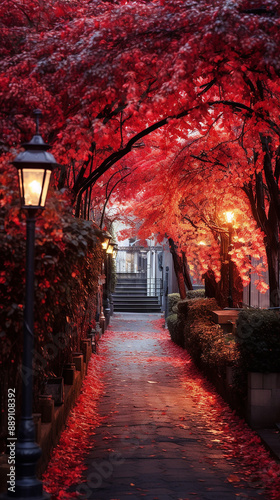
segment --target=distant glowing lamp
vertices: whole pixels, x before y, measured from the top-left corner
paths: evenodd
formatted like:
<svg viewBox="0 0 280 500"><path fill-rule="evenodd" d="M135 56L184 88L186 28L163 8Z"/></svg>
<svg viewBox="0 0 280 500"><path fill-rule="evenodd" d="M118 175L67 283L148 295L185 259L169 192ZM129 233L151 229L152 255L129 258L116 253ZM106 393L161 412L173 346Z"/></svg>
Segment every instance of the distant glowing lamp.
<svg viewBox="0 0 280 500"><path fill-rule="evenodd" d="M225 213L228 224L231 224L233 222L234 218L234 213L232 212L227 212Z"/></svg>
<svg viewBox="0 0 280 500"><path fill-rule="evenodd" d="M207 246L207 243L206 242L201 240L201 241L198 242L198 245L201 246Z"/></svg>
<svg viewBox="0 0 280 500"><path fill-rule="evenodd" d="M108 246L111 239L110 235L109 234L104 232L103 234L102 249L107 251Z"/></svg>
<svg viewBox="0 0 280 500"><path fill-rule="evenodd" d="M233 227L234 213L232 212L227 212L225 213L228 224L228 234L229 238L228 251L229 275L229 289L228 302L228 306L229 308L233 308L233 288L234 284L233 269L233 265L231 257L232 243Z"/></svg>
<svg viewBox="0 0 280 500"><path fill-rule="evenodd" d="M106 252L108 254L113 254L114 248L114 244L110 242L108 245Z"/></svg>

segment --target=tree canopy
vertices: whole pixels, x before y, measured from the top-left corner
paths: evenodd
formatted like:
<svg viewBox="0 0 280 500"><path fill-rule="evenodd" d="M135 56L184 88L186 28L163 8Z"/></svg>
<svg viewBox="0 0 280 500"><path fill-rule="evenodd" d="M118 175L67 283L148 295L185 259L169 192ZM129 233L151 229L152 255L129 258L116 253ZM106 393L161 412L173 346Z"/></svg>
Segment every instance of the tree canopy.
<svg viewBox="0 0 280 500"><path fill-rule="evenodd" d="M233 208L236 212L236 237L235 260L245 281L249 263L246 256L266 253L270 272L271 301L278 305L279 286L278 269L280 200L279 195L279 144L280 6L276 0L201 1L189 0L120 1L100 2L95 0L38 2L34 0L4 0L0 6L1 30L0 116L2 157L1 164L3 169L21 142L29 139L33 129L31 110L40 106L45 115L42 132L62 168L56 175L57 187L69 187L77 215L90 213L80 208L90 203L97 206L112 175L116 182L125 176L125 186L120 182L114 190L114 202L128 201L138 215L144 219L143 231L170 236L193 257L199 253L201 269L217 265L219 235L223 234L221 212ZM201 245L198 253L197 242L206 240L207 245Z"/></svg>

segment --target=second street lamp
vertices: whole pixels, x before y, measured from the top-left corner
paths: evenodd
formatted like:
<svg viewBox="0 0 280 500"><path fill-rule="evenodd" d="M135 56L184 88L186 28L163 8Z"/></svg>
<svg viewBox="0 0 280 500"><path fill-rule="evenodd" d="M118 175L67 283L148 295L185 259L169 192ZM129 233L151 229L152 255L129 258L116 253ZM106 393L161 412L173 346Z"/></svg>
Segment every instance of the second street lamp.
<svg viewBox="0 0 280 500"><path fill-rule="evenodd" d="M36 476L36 464L41 455L41 449L35 441L35 427L32 414L33 392L33 369L32 365L34 345L34 264L35 242L35 217L38 210L44 208L52 169L58 165L52 154L48 153L49 146L44 142L39 132L39 119L42 113L37 109L34 113L36 117L36 133L30 142L23 145L26 150L18 154L13 163L18 170L21 204L22 208L27 210L26 225L26 282L24 315L23 338L22 381L22 402L21 413L15 450L16 467L15 472L15 485L13 493L8 492L3 498L8 499L12 498L20 500L24 499L35 500L49 500L51 496L44 492L42 483Z"/></svg>
<svg viewBox="0 0 280 500"><path fill-rule="evenodd" d="M232 244L233 224L234 216L233 212L226 212L226 216L228 225L229 243L228 248L228 254L229 276L229 285L228 302L228 306L229 308L233 308L233 263L231 257L230 251L232 250Z"/></svg>
<svg viewBox="0 0 280 500"><path fill-rule="evenodd" d="M104 232L102 234L103 238L102 243L102 249L106 251L108 247L109 243L111 239L111 237L108 233Z"/></svg>
<svg viewBox="0 0 280 500"><path fill-rule="evenodd" d="M111 241L108 245L106 252L106 253L110 255L111 254L113 254L114 248L114 243L112 242Z"/></svg>

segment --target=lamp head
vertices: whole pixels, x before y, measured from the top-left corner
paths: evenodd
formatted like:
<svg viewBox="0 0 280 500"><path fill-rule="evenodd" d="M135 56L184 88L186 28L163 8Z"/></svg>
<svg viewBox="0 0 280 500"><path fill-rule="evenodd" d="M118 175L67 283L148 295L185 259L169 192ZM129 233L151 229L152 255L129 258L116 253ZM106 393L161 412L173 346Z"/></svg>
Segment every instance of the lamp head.
<svg viewBox="0 0 280 500"><path fill-rule="evenodd" d="M108 254L113 254L114 248L114 244L110 242L108 245L106 252Z"/></svg>
<svg viewBox="0 0 280 500"><path fill-rule="evenodd" d="M107 233L104 231L102 234L103 237L101 245L102 245L102 249L106 251L107 251L107 249L111 239L111 236Z"/></svg>
<svg viewBox="0 0 280 500"><path fill-rule="evenodd" d="M51 147L45 143L39 132L39 119L42 114L39 110L35 110L34 113L36 117L36 133L29 143L23 144L25 151L19 153L12 163L17 168L18 172L20 192L21 204L22 208L30 208L35 209L44 208L50 180L52 170L58 165L55 160L52 154L46 151Z"/></svg>

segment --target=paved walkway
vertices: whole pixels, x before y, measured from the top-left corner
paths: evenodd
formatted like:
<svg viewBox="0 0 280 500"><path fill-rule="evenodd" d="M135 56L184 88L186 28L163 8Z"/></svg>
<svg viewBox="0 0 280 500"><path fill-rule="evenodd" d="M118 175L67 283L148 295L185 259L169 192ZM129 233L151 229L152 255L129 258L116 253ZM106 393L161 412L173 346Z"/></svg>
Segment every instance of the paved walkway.
<svg viewBox="0 0 280 500"><path fill-rule="evenodd" d="M202 500L265 499L262 488L239 461L220 447L220 428L213 416L217 399L209 393L209 412L199 401L201 391L205 393L202 379L190 378L195 369L186 377L186 366L191 364L184 351L180 360L175 356L183 350L172 344L164 331L151 322L161 317L156 314L138 315L118 313L114 315L111 326L100 341L100 354L106 357L104 378L105 392L100 402L99 411L105 418L93 437L92 449L86 460L85 483L75 486L76 490L93 500L137 500L143 498L147 500L188 500L194 498Z"/></svg>

